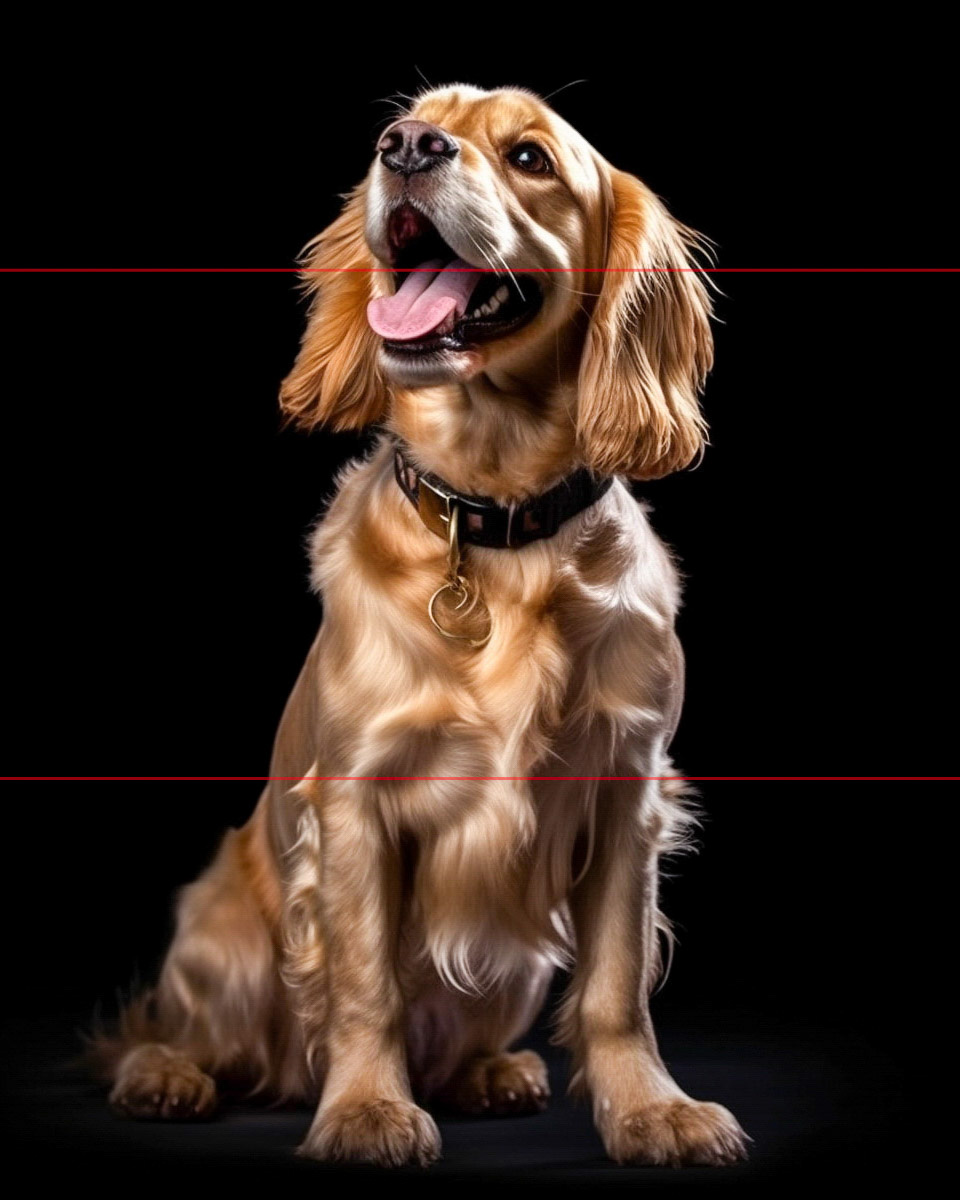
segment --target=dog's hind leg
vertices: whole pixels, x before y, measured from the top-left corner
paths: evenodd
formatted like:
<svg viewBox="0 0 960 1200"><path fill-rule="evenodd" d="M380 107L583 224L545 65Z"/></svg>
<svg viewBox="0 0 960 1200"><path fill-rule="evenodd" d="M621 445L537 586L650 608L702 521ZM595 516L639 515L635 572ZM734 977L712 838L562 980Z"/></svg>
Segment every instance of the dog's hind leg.
<svg viewBox="0 0 960 1200"><path fill-rule="evenodd" d="M112 1083L111 1102L120 1112L142 1119L194 1119L206 1117L216 1105L216 1081L244 1090L300 1098L309 1090L306 1059L286 1003L270 921L269 903L263 903L263 847L258 847L262 818L259 812L243 830L228 832L209 870L179 895L176 931L153 993L134 1002L123 1015L119 1036L95 1041L94 1052Z"/></svg>

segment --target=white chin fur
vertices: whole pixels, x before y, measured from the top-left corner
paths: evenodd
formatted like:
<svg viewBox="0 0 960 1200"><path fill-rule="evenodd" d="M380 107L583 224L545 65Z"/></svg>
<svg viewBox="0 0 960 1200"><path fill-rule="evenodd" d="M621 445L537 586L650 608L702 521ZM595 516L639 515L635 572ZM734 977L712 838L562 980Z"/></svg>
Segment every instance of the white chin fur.
<svg viewBox="0 0 960 1200"><path fill-rule="evenodd" d="M380 350L380 366L391 383L404 387L417 387L470 379L481 369L482 357L474 351L446 351L422 358L392 351L383 345Z"/></svg>

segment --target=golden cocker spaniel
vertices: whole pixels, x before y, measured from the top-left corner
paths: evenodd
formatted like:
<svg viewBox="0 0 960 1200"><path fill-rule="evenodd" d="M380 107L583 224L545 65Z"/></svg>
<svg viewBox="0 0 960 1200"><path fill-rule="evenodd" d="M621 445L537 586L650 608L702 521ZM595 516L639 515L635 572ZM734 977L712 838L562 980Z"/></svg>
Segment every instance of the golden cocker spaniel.
<svg viewBox="0 0 960 1200"><path fill-rule="evenodd" d="M680 845L692 819L667 753L682 702L682 656L674 631L679 582L670 557L622 480L658 477L689 465L704 445L698 394L712 361L709 296L690 256L698 242L639 180L614 168L542 101L523 90L431 89L384 132L368 175L306 252L305 281L313 300L299 355L280 392L284 411L305 427L383 427L373 453L348 467L312 543L313 580L323 599L323 623L279 726L269 782L249 823L227 835L211 867L180 895L175 935L154 991L128 1007L118 1036L99 1042L117 1108L139 1118L206 1116L215 1107L217 1086L252 1088L267 1096L320 1101L300 1152L318 1159L427 1164L441 1152L437 1126L418 1101L435 1100L475 1114L533 1113L547 1104L547 1072L536 1053L509 1049L534 1021L557 963L573 972L557 1023L609 1154L624 1164L726 1164L743 1156L745 1137L726 1108L687 1097L659 1058L646 1000L659 969L658 856Z"/></svg>

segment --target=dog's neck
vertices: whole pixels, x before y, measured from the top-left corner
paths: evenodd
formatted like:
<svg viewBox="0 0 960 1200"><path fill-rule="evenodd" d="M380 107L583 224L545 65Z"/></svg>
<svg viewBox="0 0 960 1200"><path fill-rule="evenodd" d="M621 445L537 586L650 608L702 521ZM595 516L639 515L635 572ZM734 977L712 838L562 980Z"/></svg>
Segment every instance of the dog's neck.
<svg viewBox="0 0 960 1200"><path fill-rule="evenodd" d="M573 414L576 387L569 385L537 390L517 379L480 375L469 381L396 392L388 427L406 446L410 457L421 469L442 477L453 487L462 493L489 496L504 505L540 494L581 465L577 458Z"/></svg>

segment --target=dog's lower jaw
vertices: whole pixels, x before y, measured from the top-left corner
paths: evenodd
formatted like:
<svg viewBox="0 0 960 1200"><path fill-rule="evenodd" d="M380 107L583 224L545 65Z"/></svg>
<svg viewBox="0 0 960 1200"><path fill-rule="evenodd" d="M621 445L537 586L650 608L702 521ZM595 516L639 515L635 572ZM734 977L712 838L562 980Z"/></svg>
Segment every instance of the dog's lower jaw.
<svg viewBox="0 0 960 1200"><path fill-rule="evenodd" d="M389 345L383 345L380 350L379 359L380 367L385 377L397 387L414 388L453 382L465 382L475 377L483 368L484 358L481 352L473 350L440 350L420 355L408 351L394 350Z"/></svg>

